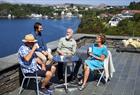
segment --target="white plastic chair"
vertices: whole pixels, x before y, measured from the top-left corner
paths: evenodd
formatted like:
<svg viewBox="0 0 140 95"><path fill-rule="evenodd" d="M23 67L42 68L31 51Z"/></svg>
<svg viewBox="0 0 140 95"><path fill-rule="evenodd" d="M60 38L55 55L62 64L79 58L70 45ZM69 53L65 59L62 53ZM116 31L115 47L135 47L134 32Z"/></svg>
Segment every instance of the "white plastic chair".
<svg viewBox="0 0 140 95"><path fill-rule="evenodd" d="M25 82L25 79L28 79L26 86L27 88L30 81L30 79L35 79L36 85L37 95L39 95L39 84L38 86L39 82L39 78L40 79L42 78L39 76L37 76L37 72L35 76L26 76L23 71L22 68L23 67L19 67L21 68L22 75L23 73L23 78L20 89L18 95L20 95L22 90L23 90L23 86Z"/></svg>

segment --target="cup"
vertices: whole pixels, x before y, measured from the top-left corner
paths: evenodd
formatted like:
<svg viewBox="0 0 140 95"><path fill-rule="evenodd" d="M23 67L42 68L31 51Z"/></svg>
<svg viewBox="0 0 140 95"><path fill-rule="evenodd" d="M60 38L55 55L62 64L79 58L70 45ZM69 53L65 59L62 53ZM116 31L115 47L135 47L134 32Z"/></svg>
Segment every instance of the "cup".
<svg viewBox="0 0 140 95"><path fill-rule="evenodd" d="M88 52L92 52L92 48L90 46Z"/></svg>
<svg viewBox="0 0 140 95"><path fill-rule="evenodd" d="M49 48L46 50L50 53L51 53L51 49Z"/></svg>
<svg viewBox="0 0 140 95"><path fill-rule="evenodd" d="M38 43L35 43L36 47L39 48L39 47Z"/></svg>
<svg viewBox="0 0 140 95"><path fill-rule="evenodd" d="M61 61L64 61L64 56L61 55L60 57Z"/></svg>

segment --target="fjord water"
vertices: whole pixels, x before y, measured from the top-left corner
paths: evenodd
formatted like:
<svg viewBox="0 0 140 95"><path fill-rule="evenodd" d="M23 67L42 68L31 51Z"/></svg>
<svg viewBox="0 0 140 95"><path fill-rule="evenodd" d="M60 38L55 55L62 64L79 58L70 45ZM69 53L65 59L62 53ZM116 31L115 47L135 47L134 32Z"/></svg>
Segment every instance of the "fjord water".
<svg viewBox="0 0 140 95"><path fill-rule="evenodd" d="M0 58L3 57L4 57L17 52L18 50L18 49L22 43L22 39L23 39L25 34L32 33L30 32L34 31L33 26L35 22L39 22L42 23L43 27L43 33L42 31L43 36L43 40L44 39L46 43L52 41L56 40L63 36L65 36L66 30L69 26L70 27L76 32L80 23L80 19L76 18L78 17L74 17L72 18L66 18L55 20L57 19L0 19Z"/></svg>

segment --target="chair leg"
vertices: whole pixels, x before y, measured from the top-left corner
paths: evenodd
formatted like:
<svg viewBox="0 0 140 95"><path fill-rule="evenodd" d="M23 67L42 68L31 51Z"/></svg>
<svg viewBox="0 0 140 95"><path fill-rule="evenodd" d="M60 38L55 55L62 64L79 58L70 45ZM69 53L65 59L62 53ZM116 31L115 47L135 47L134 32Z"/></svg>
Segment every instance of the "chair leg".
<svg viewBox="0 0 140 95"><path fill-rule="evenodd" d="M36 79L36 83L37 95L39 95L39 85L37 77Z"/></svg>
<svg viewBox="0 0 140 95"><path fill-rule="evenodd" d="M17 94L19 95L20 95L20 94L22 90L25 79L24 77L22 81L22 82L19 93Z"/></svg>
<svg viewBox="0 0 140 95"><path fill-rule="evenodd" d="M101 75L96 86L98 86L104 74L104 71L102 71L102 73L99 71L101 74Z"/></svg>
<svg viewBox="0 0 140 95"><path fill-rule="evenodd" d="M30 81L30 77L27 82L26 87L28 87Z"/></svg>

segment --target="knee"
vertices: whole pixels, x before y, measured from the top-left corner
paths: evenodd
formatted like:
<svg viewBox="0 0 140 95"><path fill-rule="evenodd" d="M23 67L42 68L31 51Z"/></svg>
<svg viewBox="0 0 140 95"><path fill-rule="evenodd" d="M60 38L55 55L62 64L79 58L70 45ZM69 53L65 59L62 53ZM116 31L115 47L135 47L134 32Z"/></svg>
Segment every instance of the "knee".
<svg viewBox="0 0 140 95"><path fill-rule="evenodd" d="M50 54L48 54L48 60L52 60L53 58L54 57Z"/></svg>
<svg viewBox="0 0 140 95"><path fill-rule="evenodd" d="M48 60L51 61L52 61L52 57L48 57Z"/></svg>
<svg viewBox="0 0 140 95"><path fill-rule="evenodd" d="M43 57L42 60L44 63L45 63L47 59L45 58L47 57Z"/></svg>
<svg viewBox="0 0 140 95"><path fill-rule="evenodd" d="M56 71L56 67L54 66L51 67L53 71Z"/></svg>
<svg viewBox="0 0 140 95"><path fill-rule="evenodd" d="M84 67L84 71L89 71L89 68L85 63Z"/></svg>
<svg viewBox="0 0 140 95"><path fill-rule="evenodd" d="M86 71L88 71L89 73L90 70L88 66L86 69Z"/></svg>

